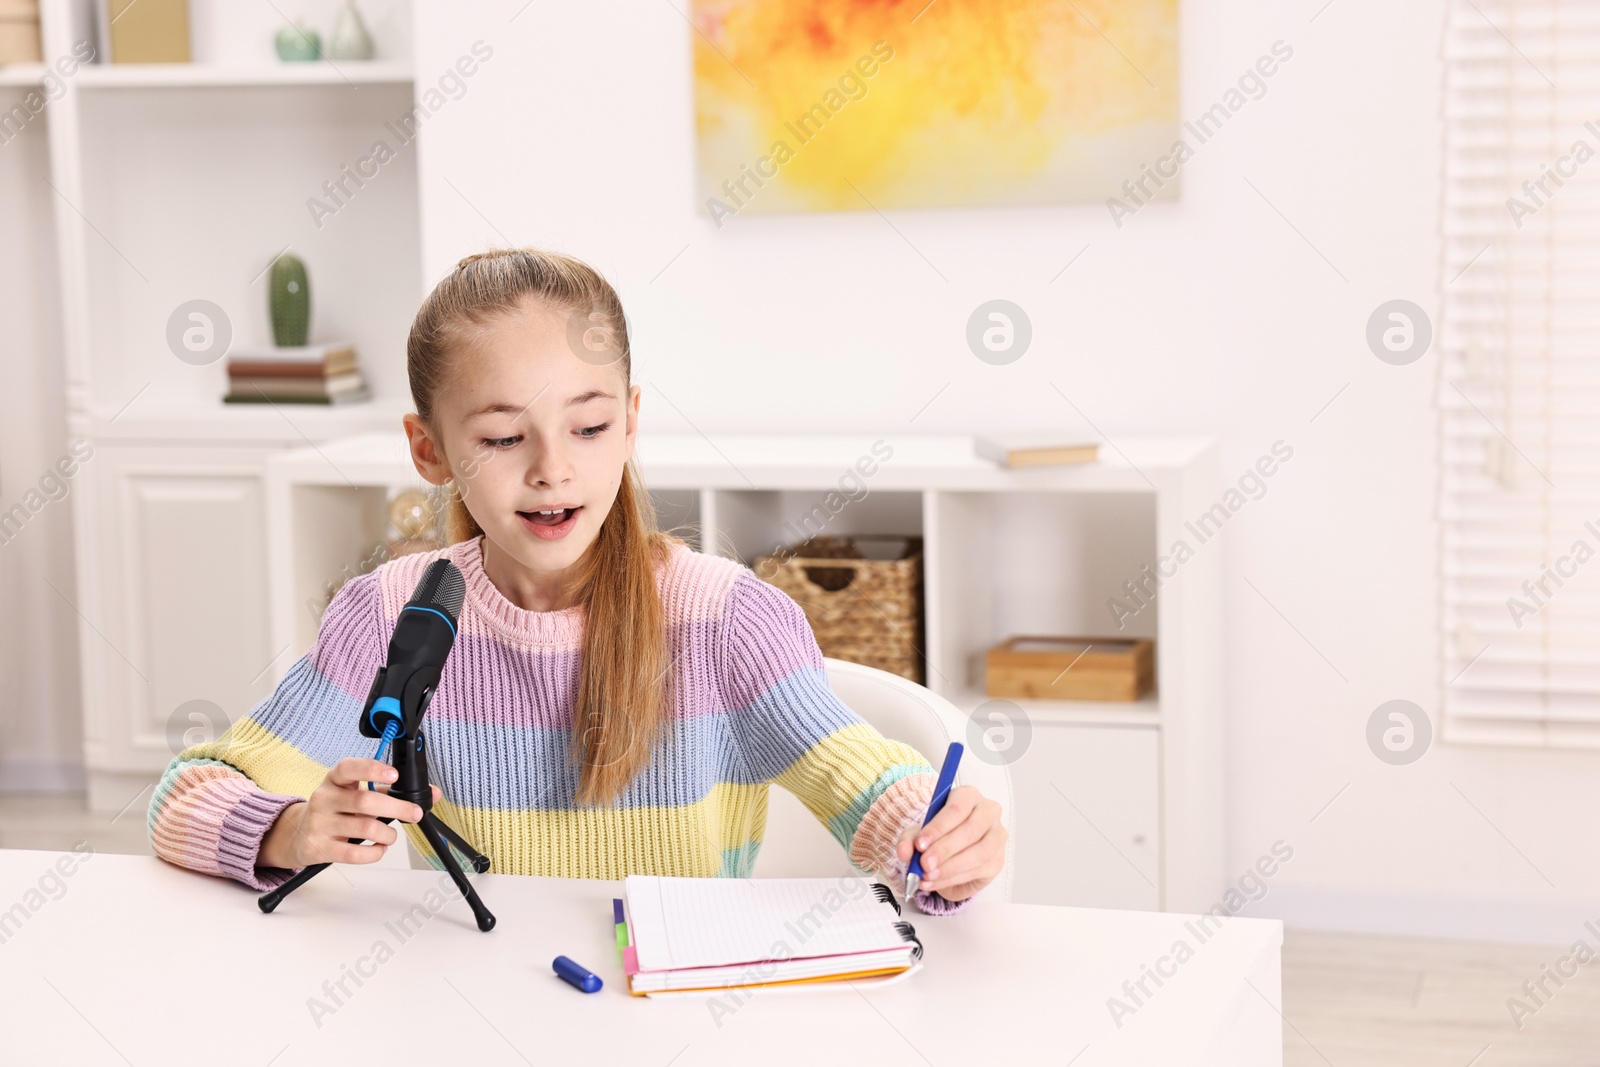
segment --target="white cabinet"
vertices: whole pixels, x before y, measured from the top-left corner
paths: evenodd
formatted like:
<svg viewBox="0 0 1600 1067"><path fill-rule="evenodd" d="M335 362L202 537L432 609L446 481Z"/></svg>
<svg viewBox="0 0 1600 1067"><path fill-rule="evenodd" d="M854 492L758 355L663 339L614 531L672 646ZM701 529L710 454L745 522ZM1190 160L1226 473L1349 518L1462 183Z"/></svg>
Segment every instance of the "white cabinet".
<svg viewBox="0 0 1600 1067"><path fill-rule="evenodd" d="M1159 909L1161 873L1159 730L1152 727L1124 727L1042 723L1035 719L1027 750L1011 766L1016 822L1013 832L1017 861L1012 899L1022 903L1058 903L1065 900L1082 907Z"/></svg>
<svg viewBox="0 0 1600 1067"><path fill-rule="evenodd" d="M82 466L75 514L78 581L73 605L78 619L87 781L91 810L119 813L148 789L183 743L183 730L199 727L184 705L203 700L215 708L201 715L215 730L251 711L307 645L273 639L270 608L265 472L269 456L287 451L287 442L250 441L168 444L113 437L101 426L92 459ZM117 431L139 430L138 422Z"/></svg>
<svg viewBox="0 0 1600 1067"><path fill-rule="evenodd" d="M266 449L123 446L102 443L82 472L89 491L80 499L77 520L90 535L79 569L80 644L85 696L85 727L91 806L116 812L148 781L150 768L171 758L167 727L170 716L189 700L209 700L223 709L248 709L262 694L272 651L268 643L263 473Z"/></svg>

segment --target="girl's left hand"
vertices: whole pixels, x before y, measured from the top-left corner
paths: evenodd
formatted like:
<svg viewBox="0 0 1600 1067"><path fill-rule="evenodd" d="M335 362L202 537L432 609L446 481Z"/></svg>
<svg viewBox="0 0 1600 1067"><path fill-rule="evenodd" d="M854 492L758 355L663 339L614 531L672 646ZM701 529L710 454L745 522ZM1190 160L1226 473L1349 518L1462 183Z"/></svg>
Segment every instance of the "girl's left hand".
<svg viewBox="0 0 1600 1067"><path fill-rule="evenodd" d="M897 844L897 854L902 864L909 865L915 847L921 849L921 863L924 873L919 883L919 890L937 890L941 897L952 902L969 898L996 878L1004 868L1008 831L1000 820L1000 805L971 786L959 786L951 789L942 810L924 826L913 825L903 833Z"/></svg>

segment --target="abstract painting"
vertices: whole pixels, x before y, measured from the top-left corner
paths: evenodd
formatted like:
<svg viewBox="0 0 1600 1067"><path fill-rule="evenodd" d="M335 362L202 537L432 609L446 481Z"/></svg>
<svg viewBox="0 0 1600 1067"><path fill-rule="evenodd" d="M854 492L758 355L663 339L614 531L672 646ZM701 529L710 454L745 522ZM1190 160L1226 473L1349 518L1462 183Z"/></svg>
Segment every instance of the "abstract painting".
<svg viewBox="0 0 1600 1067"><path fill-rule="evenodd" d="M692 11L699 209L721 224L734 214L1073 202L1105 198L1172 147L1178 131L1177 0L695 0ZM1162 199L1177 193L1176 177L1158 191Z"/></svg>

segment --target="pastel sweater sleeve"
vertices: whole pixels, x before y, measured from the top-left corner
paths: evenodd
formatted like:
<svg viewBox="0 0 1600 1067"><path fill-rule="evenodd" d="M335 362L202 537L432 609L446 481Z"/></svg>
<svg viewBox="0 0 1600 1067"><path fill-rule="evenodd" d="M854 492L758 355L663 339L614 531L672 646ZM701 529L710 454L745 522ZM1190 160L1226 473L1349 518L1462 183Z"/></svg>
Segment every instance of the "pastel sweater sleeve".
<svg viewBox="0 0 1600 1067"><path fill-rule="evenodd" d="M787 788L816 816L846 851L852 863L897 888L904 886L906 865L899 860L894 847L907 828L922 821L937 777L928 759L908 745L888 739L839 700L829 686L822 654L802 609L790 596L747 571L738 576L729 593L719 648L720 667L736 743L754 778ZM914 901L925 913L945 914L960 910L973 898L953 903L933 892L918 891Z"/></svg>
<svg viewBox="0 0 1600 1067"><path fill-rule="evenodd" d="M375 742L360 736L356 723L374 673L382 661L380 596L376 575L366 574L345 583L326 610L314 646L291 667L274 692L214 741L187 747L172 760L152 796L146 823L154 854L171 863L206 874L231 878L260 891L285 883L296 871L256 865L263 837L285 807L308 798L335 762L348 755L373 755Z"/></svg>

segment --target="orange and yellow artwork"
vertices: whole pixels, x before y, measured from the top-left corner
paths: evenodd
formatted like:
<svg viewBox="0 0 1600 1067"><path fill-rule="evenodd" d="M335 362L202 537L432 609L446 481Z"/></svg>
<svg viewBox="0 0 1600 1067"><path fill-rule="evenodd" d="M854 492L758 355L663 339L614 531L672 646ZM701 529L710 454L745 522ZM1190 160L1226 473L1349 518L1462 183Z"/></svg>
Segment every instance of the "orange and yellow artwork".
<svg viewBox="0 0 1600 1067"><path fill-rule="evenodd" d="M1177 0L736 0L695 0L692 10L699 209L721 224L733 214L1052 203L1103 199L1173 145L1178 130ZM1160 193L1176 195L1176 177Z"/></svg>

